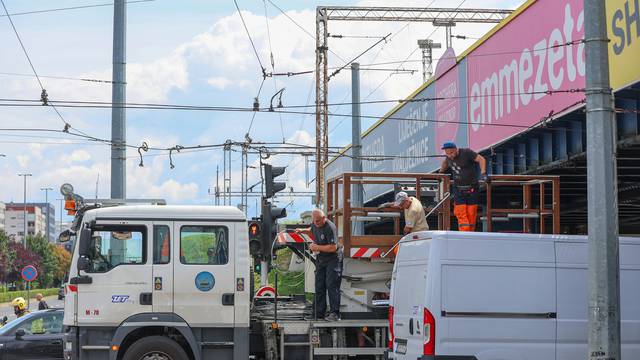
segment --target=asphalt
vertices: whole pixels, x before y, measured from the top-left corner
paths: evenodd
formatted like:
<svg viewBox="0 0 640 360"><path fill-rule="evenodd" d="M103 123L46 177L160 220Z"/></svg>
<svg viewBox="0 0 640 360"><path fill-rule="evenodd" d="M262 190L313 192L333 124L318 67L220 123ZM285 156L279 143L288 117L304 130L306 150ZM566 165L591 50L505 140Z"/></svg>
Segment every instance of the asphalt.
<svg viewBox="0 0 640 360"><path fill-rule="evenodd" d="M10 321L15 317L13 309L10 302L0 303L0 318L6 315ZM50 307L54 308L60 308L64 307L64 300L58 300L57 294L52 296L45 297L45 300ZM37 310L38 302L34 297L30 301L30 305L31 309Z"/></svg>

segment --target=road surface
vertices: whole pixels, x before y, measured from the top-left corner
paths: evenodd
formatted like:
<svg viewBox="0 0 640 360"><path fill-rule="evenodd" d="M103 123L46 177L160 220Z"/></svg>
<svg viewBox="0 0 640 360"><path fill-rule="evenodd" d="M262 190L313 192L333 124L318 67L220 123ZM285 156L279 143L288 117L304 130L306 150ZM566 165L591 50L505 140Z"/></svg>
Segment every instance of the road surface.
<svg viewBox="0 0 640 360"><path fill-rule="evenodd" d="M6 315L10 321L15 318L14 312L10 302L8 303L0 303L0 319ZM49 307L53 307L60 308L64 307L64 300L58 300L57 295L46 297L45 296L45 300L49 306ZM31 309L37 310L38 302L33 298L30 302Z"/></svg>

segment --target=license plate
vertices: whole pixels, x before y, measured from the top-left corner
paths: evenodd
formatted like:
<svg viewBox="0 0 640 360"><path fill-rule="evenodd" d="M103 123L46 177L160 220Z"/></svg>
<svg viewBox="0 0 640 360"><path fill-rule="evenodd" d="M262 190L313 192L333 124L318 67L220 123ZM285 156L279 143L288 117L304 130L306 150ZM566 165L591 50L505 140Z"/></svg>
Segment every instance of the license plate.
<svg viewBox="0 0 640 360"><path fill-rule="evenodd" d="M65 342L65 350L70 352L71 350L72 352L72 342Z"/></svg>
<svg viewBox="0 0 640 360"><path fill-rule="evenodd" d="M398 342L396 348L396 353L398 354L402 354L402 355L406 354L407 350L407 346L406 342Z"/></svg>

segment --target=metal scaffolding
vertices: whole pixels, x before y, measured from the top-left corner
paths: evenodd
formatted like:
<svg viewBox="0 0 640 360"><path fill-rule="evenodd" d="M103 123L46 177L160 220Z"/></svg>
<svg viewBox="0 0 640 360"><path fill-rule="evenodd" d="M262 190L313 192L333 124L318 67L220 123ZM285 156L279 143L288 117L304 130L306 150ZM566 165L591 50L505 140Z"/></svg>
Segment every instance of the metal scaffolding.
<svg viewBox="0 0 640 360"><path fill-rule="evenodd" d="M431 22L435 26L444 26L448 28L456 23L498 23L511 14L513 10L493 9L426 8L410 7L364 7L342 6L318 6L316 13L316 164L316 204L321 205L324 200L324 167L328 160L328 57L328 24L329 20L340 21L383 21L406 22Z"/></svg>

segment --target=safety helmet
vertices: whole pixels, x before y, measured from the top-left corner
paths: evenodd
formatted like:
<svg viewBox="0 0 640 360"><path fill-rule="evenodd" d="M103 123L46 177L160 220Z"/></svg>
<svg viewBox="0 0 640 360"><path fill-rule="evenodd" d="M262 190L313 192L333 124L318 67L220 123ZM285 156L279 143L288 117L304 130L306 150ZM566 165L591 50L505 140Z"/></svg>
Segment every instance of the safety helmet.
<svg viewBox="0 0 640 360"><path fill-rule="evenodd" d="M26 300L22 297L16 297L11 303L13 307L19 309L17 310L22 310L26 309L27 303L26 305Z"/></svg>

